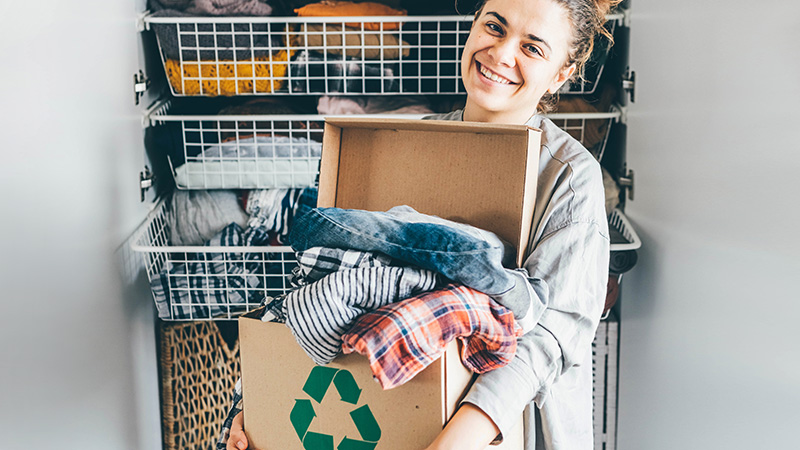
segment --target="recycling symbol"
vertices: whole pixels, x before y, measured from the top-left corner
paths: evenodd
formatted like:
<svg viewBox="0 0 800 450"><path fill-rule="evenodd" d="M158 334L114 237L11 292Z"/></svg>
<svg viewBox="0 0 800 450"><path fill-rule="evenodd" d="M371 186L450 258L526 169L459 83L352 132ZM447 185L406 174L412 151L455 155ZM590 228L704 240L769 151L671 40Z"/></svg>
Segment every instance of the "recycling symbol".
<svg viewBox="0 0 800 450"><path fill-rule="evenodd" d="M348 370L317 366L312 369L304 385L303 391L307 394L317 403L321 403L331 383L333 383L342 401L353 405L357 405L361 392L352 374ZM305 450L334 450L334 439L332 435L317 433L308 430L316 414L311 400L305 399L296 399L295 404L290 413L290 420ZM352 410L349 414L360 435L361 440L344 437L337 446L336 450L374 450L381 436L381 430L368 405L363 405Z"/></svg>

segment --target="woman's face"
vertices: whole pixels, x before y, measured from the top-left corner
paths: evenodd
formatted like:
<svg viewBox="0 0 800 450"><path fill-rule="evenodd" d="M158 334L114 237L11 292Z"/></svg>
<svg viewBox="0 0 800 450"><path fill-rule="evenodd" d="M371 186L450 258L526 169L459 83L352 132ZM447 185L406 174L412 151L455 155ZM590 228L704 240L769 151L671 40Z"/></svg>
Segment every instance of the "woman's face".
<svg viewBox="0 0 800 450"><path fill-rule="evenodd" d="M505 123L524 123L536 112L536 108L543 94L548 91L555 92L574 72L575 66L564 67L568 54L571 32L570 23L565 9L553 0L488 0L473 23L461 60L462 78L468 95L463 120Z"/></svg>

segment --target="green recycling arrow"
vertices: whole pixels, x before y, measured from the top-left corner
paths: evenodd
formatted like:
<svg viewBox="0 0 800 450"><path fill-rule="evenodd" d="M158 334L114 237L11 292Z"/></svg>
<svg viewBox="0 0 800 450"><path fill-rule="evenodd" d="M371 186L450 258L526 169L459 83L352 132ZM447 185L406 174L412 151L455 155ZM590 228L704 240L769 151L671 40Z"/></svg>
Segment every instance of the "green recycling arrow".
<svg viewBox="0 0 800 450"><path fill-rule="evenodd" d="M361 393L361 389L358 386L352 374L346 370L341 370L336 373L333 382L337 389L342 401L353 404L353 405L357 404Z"/></svg>
<svg viewBox="0 0 800 450"><path fill-rule="evenodd" d="M303 446L305 450L334 450L333 440L333 436L329 435L312 432L308 432L303 440Z"/></svg>
<svg viewBox="0 0 800 450"><path fill-rule="evenodd" d="M324 396L332 380L338 369L331 368L327 367L315 366L312 370L302 390L318 403L321 403Z"/></svg>
<svg viewBox="0 0 800 450"><path fill-rule="evenodd" d="M316 417L311 401L303 399L297 399L293 408L290 413L290 420L299 438L302 440L314 417Z"/></svg>
<svg viewBox="0 0 800 450"><path fill-rule="evenodd" d="M350 439L345 436L337 447L337 450L373 450L377 446L377 442L368 442L357 440Z"/></svg>
<svg viewBox="0 0 800 450"><path fill-rule="evenodd" d="M381 436L381 430L368 405L365 405L352 411L350 415L363 440L377 442Z"/></svg>
<svg viewBox="0 0 800 450"><path fill-rule="evenodd" d="M316 366L311 371L303 387L303 391L318 403L321 403L331 383L335 385L342 401L356 405L362 392L352 374L347 370ZM308 430L313 420L316 416L312 402L306 399L296 399L295 404L290 413L290 420L305 450L334 450L333 443L333 436L314 432ZM351 418L363 440L351 439L345 436L339 444L336 450L374 450L381 435L381 430L368 405L363 405L350 412Z"/></svg>

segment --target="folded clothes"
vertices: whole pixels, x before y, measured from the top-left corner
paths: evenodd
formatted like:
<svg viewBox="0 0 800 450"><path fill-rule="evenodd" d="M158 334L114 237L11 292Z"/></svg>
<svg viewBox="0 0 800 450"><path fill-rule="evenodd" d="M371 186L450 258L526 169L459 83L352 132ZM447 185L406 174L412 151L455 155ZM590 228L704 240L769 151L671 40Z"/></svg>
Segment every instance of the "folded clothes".
<svg viewBox="0 0 800 450"><path fill-rule="evenodd" d="M176 190L169 201L169 209L171 213L167 217L167 225L170 232L169 240L171 245L180 246L202 245L211 239L224 228L230 224L235 223L242 227L246 226L249 217L240 206L235 192L224 190L196 190L188 191Z"/></svg>
<svg viewBox="0 0 800 450"><path fill-rule="evenodd" d="M318 99L317 112L321 114L428 114L433 112L426 97L422 96L323 96Z"/></svg>
<svg viewBox="0 0 800 450"><path fill-rule="evenodd" d="M295 251L302 251L312 247L347 248L370 252L379 252L412 265L438 272L449 279L476 289L493 297L496 301L512 310L519 320L526 316L535 324L546 307L533 293L523 269L516 271L505 269L504 262L508 265L509 257L514 255L496 235L487 231L420 213L407 206L399 206L383 212L335 208L317 208L302 216L296 221L291 233L291 245Z"/></svg>
<svg viewBox="0 0 800 450"><path fill-rule="evenodd" d="M305 285L312 282L318 281L324 277L340 270L372 267L391 266L397 266L402 265L383 254L346 249L319 247L314 247L303 251L295 252L298 265L293 274L296 285Z"/></svg>
<svg viewBox="0 0 800 450"><path fill-rule="evenodd" d="M268 188L313 186L316 182L321 156L321 144L301 137L292 138L280 136L256 136L212 145L205 148L200 155L191 158L184 164L175 169L175 183L184 188L223 189L240 188Z"/></svg>
<svg viewBox="0 0 800 450"><path fill-rule="evenodd" d="M182 61L215 60L242 61L268 56L271 49L283 46L280 38L270 31L266 23L191 23L152 23L151 26L156 35L160 52L164 60L171 59ZM154 11L152 18L191 18L202 15L174 9Z"/></svg>
<svg viewBox="0 0 800 450"><path fill-rule="evenodd" d="M364 2L356 3L348 1L338 0L324 0L317 3L308 4L293 11L299 16L304 17L343 16L405 16L407 11L396 9L382 3L368 2ZM363 23L364 29L373 31L386 30L394 30L399 29L400 23L396 22L371 22L369 23ZM354 23L347 23L346 26L360 28L362 23L356 22Z"/></svg>
<svg viewBox="0 0 800 450"><path fill-rule="evenodd" d="M317 188L304 188L253 190L248 193L245 210L251 216L247 224L250 229L257 229L274 236L278 244L284 244L289 242L288 235L296 219L310 211L316 206L317 198Z"/></svg>
<svg viewBox="0 0 800 450"><path fill-rule="evenodd" d="M212 96L223 95L228 96L276 92L281 89L285 82L287 67L286 62L288 58L286 51L281 51L271 57L267 56L257 57L251 60L237 61L195 61L182 63L173 59L164 60L165 69L171 86L175 94Z"/></svg>
<svg viewBox="0 0 800 450"><path fill-rule="evenodd" d="M150 6L153 10L158 11L168 9L186 12L188 14L198 16L262 16L271 15L273 8L264 0L150 0Z"/></svg>
<svg viewBox="0 0 800 450"><path fill-rule="evenodd" d="M400 87L398 78L394 75L398 72L397 65L377 62L371 63L362 61L346 59L342 56L323 54L303 50L297 52L289 65L289 69L292 81L290 88L293 93L338 93L342 92L357 93L372 93L399 92Z"/></svg>
<svg viewBox="0 0 800 450"><path fill-rule="evenodd" d="M390 60L399 60L401 55L406 59L410 53L410 48L408 43L400 40L395 34L371 32L349 27L342 28L340 24L301 24L297 33L292 36L292 47L298 50L308 50L335 55L340 55L344 54L348 57L357 59Z"/></svg>
<svg viewBox="0 0 800 450"><path fill-rule="evenodd" d="M235 251L230 253L200 252L197 260L188 260L180 264L168 264L160 274L152 279L150 283L159 317L163 319L204 319L240 313L245 311L247 303L258 303L262 301L269 282L275 278L266 275L259 254L245 254ZM244 232L238 224L231 223L204 245L209 246L266 245L267 234L257 232Z"/></svg>
<svg viewBox="0 0 800 450"><path fill-rule="evenodd" d="M368 312L356 320L342 338L344 354L356 352L367 357L374 377L385 390L404 384L442 355L447 345L454 339L460 339L463 345L460 356L464 366L476 373L484 373L507 365L515 355L517 338L522 335L522 329L516 325L512 312L498 304L486 295L465 286L451 284L440 290L429 292Z"/></svg>
<svg viewBox="0 0 800 450"><path fill-rule="evenodd" d="M324 365L330 363L342 350L342 336L358 316L381 307L433 289L438 285L440 277L434 272L411 267L368 267L355 269L339 270L317 281L285 294L283 308L286 325L290 328L297 342L316 364ZM276 320L266 316L261 320Z"/></svg>

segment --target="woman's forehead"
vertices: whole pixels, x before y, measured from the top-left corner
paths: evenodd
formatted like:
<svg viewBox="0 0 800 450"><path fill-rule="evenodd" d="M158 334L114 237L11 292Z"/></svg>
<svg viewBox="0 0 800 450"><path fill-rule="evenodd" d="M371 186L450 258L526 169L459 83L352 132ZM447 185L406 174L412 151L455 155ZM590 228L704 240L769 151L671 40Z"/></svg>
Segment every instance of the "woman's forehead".
<svg viewBox="0 0 800 450"><path fill-rule="evenodd" d="M545 40L553 49L567 47L571 36L571 24L565 7L555 0L487 0L482 7L480 17L485 18L489 17L497 19L514 34L524 35L532 35Z"/></svg>

